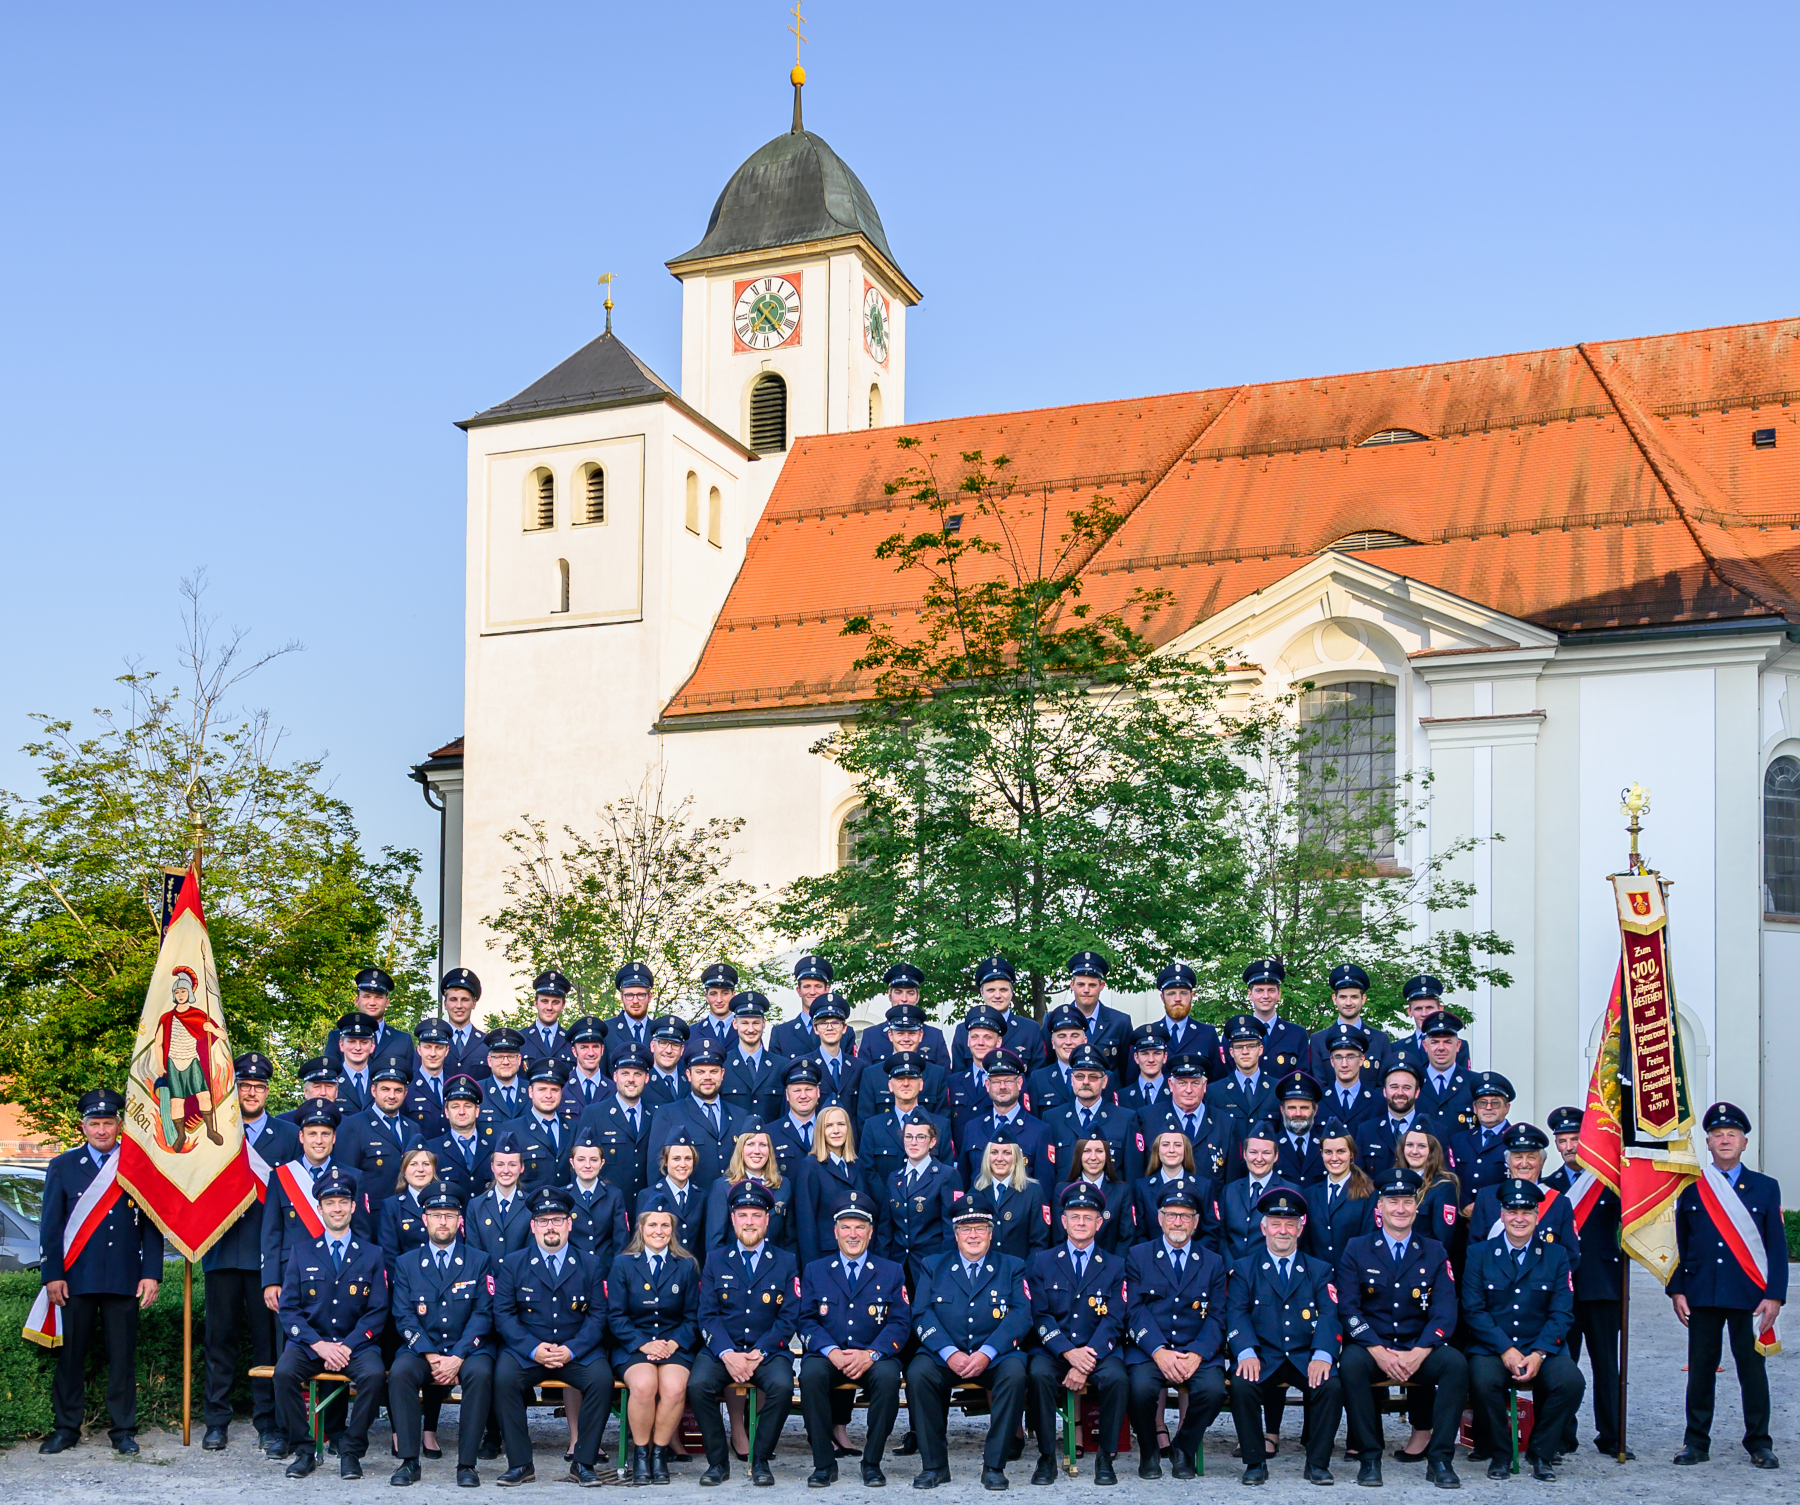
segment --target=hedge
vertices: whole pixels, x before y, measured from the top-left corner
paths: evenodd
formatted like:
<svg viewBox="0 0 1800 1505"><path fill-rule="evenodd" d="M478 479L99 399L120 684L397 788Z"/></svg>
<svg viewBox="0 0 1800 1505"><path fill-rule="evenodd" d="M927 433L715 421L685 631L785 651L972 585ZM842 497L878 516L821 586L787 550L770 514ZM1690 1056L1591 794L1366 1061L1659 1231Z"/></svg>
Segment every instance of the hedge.
<svg viewBox="0 0 1800 1505"><path fill-rule="evenodd" d="M57 1352L27 1341L20 1334L41 1283L35 1272L0 1273L0 1442L44 1435L53 1427L51 1387ZM180 1427L182 1370L181 1359L182 1287L180 1262L170 1262L155 1305L140 1315L137 1353L139 1426ZM193 1328L194 1343L192 1419L197 1428L201 1425L204 1378L204 1274L194 1267ZM86 1405L88 1423L108 1426L104 1395L104 1345L98 1341L91 1345ZM236 1371L240 1377L233 1392L234 1410L246 1415L251 1400L246 1372L251 1360L246 1339Z"/></svg>
<svg viewBox="0 0 1800 1505"><path fill-rule="evenodd" d="M1788 1254L1790 1261L1800 1261L1800 1211L1785 1211L1783 1215Z"/></svg>

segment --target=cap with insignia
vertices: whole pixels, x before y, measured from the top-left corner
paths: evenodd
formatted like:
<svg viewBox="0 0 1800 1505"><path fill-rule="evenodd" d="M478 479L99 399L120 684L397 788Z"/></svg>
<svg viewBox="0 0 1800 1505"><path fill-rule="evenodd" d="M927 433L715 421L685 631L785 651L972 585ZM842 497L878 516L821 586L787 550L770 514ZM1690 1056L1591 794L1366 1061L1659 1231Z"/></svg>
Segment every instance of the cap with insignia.
<svg viewBox="0 0 1800 1505"><path fill-rule="evenodd" d="M911 963L902 962L890 966L883 975L883 985L888 988L903 987L922 988L925 976L920 969Z"/></svg>
<svg viewBox="0 0 1800 1505"><path fill-rule="evenodd" d="M685 1127L678 1127L666 1142L665 1148L683 1147L697 1148L696 1142Z"/></svg>
<svg viewBox="0 0 1800 1505"><path fill-rule="evenodd" d="M1043 1023L1047 1032L1053 1035L1058 1031L1069 1030L1079 1031L1085 1036L1087 1032L1087 1019L1074 1004L1064 1004L1051 1009Z"/></svg>
<svg viewBox="0 0 1800 1505"><path fill-rule="evenodd" d="M1205 1064L1201 1057L1191 1052L1184 1052L1168 1061L1165 1069L1168 1076L1174 1079L1204 1078L1207 1074Z"/></svg>
<svg viewBox="0 0 1800 1505"><path fill-rule="evenodd" d="M481 984L477 975L470 969L463 967L457 967L445 973L440 985L440 995L454 988L460 988L468 991L477 1001L481 996Z"/></svg>
<svg viewBox="0 0 1800 1505"><path fill-rule="evenodd" d="M667 1190L666 1183L660 1182L644 1191L637 1208L637 1217L640 1221L648 1213L664 1213L673 1216L676 1210L673 1199Z"/></svg>
<svg viewBox="0 0 1800 1505"><path fill-rule="evenodd" d="M1383 1070L1383 1080L1399 1072L1407 1073L1414 1079L1415 1085L1422 1085L1425 1078L1425 1065L1415 1052L1408 1050L1398 1051L1389 1058Z"/></svg>
<svg viewBox="0 0 1800 1505"><path fill-rule="evenodd" d="M355 979L355 987L358 992L365 992L386 995L393 993L393 982L388 973L379 967L367 967L357 973Z"/></svg>
<svg viewBox="0 0 1800 1505"><path fill-rule="evenodd" d="M1256 1209L1265 1216L1304 1216L1307 1212L1307 1206L1303 1195L1298 1189L1277 1186L1266 1190L1257 1200Z"/></svg>
<svg viewBox="0 0 1800 1505"><path fill-rule="evenodd" d="M872 1225L875 1220L873 1210L859 1203L851 1203L837 1209L833 1218L834 1222L850 1219L863 1221Z"/></svg>
<svg viewBox="0 0 1800 1505"><path fill-rule="evenodd" d="M323 1173L313 1185L315 1200L322 1201L328 1198L356 1199L359 1188L357 1180L345 1168L332 1166Z"/></svg>
<svg viewBox="0 0 1800 1505"><path fill-rule="evenodd" d="M567 997L571 990L571 985L566 976L557 969L551 968L539 974L534 981L533 988L534 994Z"/></svg>
<svg viewBox="0 0 1800 1505"><path fill-rule="evenodd" d="M1193 1211L1198 1211L1199 1199L1196 1193L1188 1186L1181 1181L1166 1186L1157 1196L1157 1206L1159 1210L1174 1207L1184 1208Z"/></svg>
<svg viewBox="0 0 1800 1505"><path fill-rule="evenodd" d="M1417 1195L1423 1184L1420 1174L1404 1166L1396 1165L1388 1168L1377 1177L1375 1189L1377 1196L1412 1197Z"/></svg>
<svg viewBox="0 0 1800 1505"><path fill-rule="evenodd" d="M797 1059L788 1066L783 1078L786 1084L807 1083L818 1087L822 1079L822 1072L816 1059Z"/></svg>
<svg viewBox="0 0 1800 1505"><path fill-rule="evenodd" d="M1428 974L1419 974L1407 980L1402 986L1403 1000L1408 1004L1420 998L1440 999L1444 992L1444 985L1439 979Z"/></svg>
<svg viewBox="0 0 1800 1505"><path fill-rule="evenodd" d="M1305 1100L1317 1103L1323 1098L1323 1092L1317 1081L1308 1073L1297 1070L1286 1075L1277 1083L1276 1094L1279 1101Z"/></svg>
<svg viewBox="0 0 1800 1505"><path fill-rule="evenodd" d="M523 1147L516 1133L510 1131L500 1135L493 1146L491 1153L497 1155L507 1154L518 1155L523 1155Z"/></svg>
<svg viewBox="0 0 1800 1505"><path fill-rule="evenodd" d="M336 1026L340 1039L375 1039L379 1031L378 1021L372 1016L360 1011L352 1011L340 1017Z"/></svg>
<svg viewBox="0 0 1800 1505"><path fill-rule="evenodd" d="M1748 1114L1741 1108L1727 1101L1719 1101L1710 1106L1705 1112L1702 1122L1703 1130L1708 1133L1718 1129L1735 1129L1748 1134L1752 1127Z"/></svg>
<svg viewBox="0 0 1800 1505"><path fill-rule="evenodd" d="M1556 1108L1548 1116L1547 1125L1552 1135L1559 1135L1580 1132L1584 1118L1583 1110L1573 1107L1565 1106Z"/></svg>
<svg viewBox="0 0 1800 1505"><path fill-rule="evenodd" d="M1351 987L1368 993L1370 987L1370 980L1366 971L1361 967L1352 963L1343 963L1333 968L1329 976L1329 986L1333 992Z"/></svg>
<svg viewBox="0 0 1800 1505"><path fill-rule="evenodd" d="M532 1218L544 1218L569 1215L573 1207L573 1200L567 1193L558 1187L545 1185L529 1196L528 1205Z"/></svg>
<svg viewBox="0 0 1800 1505"><path fill-rule="evenodd" d="M568 1030L568 1037L571 1045L584 1044L604 1044L607 1037L606 1023L596 1017L589 1015L578 1018Z"/></svg>
<svg viewBox="0 0 1800 1505"><path fill-rule="evenodd" d="M448 1045L453 1043L454 1031L447 1020L431 1016L421 1020L414 1030L416 1040L422 1044L427 1043Z"/></svg>
<svg viewBox="0 0 1800 1505"><path fill-rule="evenodd" d="M1174 987L1194 988L1196 984L1196 975L1192 967L1184 963L1175 962L1167 965L1160 971L1156 980L1156 987L1159 992Z"/></svg>
<svg viewBox="0 0 1800 1505"><path fill-rule="evenodd" d="M531 1063L528 1074L528 1081L532 1084L553 1083L559 1086L563 1085L566 1079L565 1069L562 1062L555 1058L545 1058Z"/></svg>
<svg viewBox="0 0 1800 1505"><path fill-rule="evenodd" d="M1159 1022L1137 1026L1132 1032L1130 1045L1133 1052L1152 1050L1165 1050L1169 1047L1167 1033Z"/></svg>
<svg viewBox="0 0 1800 1505"><path fill-rule="evenodd" d="M1229 1018L1224 1025L1223 1034L1228 1045L1251 1040L1262 1042L1266 1036L1266 1026L1252 1014L1239 1014Z"/></svg>
<svg viewBox="0 0 1800 1505"><path fill-rule="evenodd" d="M807 953L795 962L793 969L794 981L815 980L820 981L828 985L833 981L834 973L830 963L823 957Z"/></svg>
<svg viewBox="0 0 1800 1505"><path fill-rule="evenodd" d="M1258 1139L1271 1143L1277 1143L1281 1132L1279 1127L1273 1120L1262 1119L1249 1124L1242 1134L1242 1140Z"/></svg>
<svg viewBox="0 0 1800 1505"><path fill-rule="evenodd" d="M299 1068L298 1077L302 1083L336 1082L340 1073L325 1056L317 1056L306 1060Z"/></svg>
<svg viewBox="0 0 1800 1505"><path fill-rule="evenodd" d="M1059 1205L1063 1211L1082 1209L1104 1212L1106 1207L1104 1195L1100 1188L1085 1180L1078 1180L1066 1186L1059 1198Z"/></svg>
<svg viewBox="0 0 1800 1505"><path fill-rule="evenodd" d="M1527 1122L1518 1122L1510 1125L1501 1137L1501 1144L1506 1152L1540 1152L1548 1149L1549 1139L1542 1129Z"/></svg>
<svg viewBox="0 0 1800 1505"><path fill-rule="evenodd" d="M1105 1072L1109 1070L1106 1060L1100 1051L1091 1044L1081 1044L1071 1053L1069 1065L1071 1070L1087 1070ZM991 1074L992 1068L991 1063L988 1068Z"/></svg>
<svg viewBox="0 0 1800 1505"><path fill-rule="evenodd" d="M628 988L639 988L650 989L653 985L653 975L647 964L641 961L634 961L624 965L617 970L614 977L614 986L616 991L622 991Z"/></svg>
<svg viewBox="0 0 1800 1505"><path fill-rule="evenodd" d="M490 1031L484 1036L484 1044L489 1052L517 1053L523 1050L524 1038L520 1031L507 1027L501 1027Z"/></svg>
<svg viewBox="0 0 1800 1505"><path fill-rule="evenodd" d="M403 1086L410 1086L410 1075L395 1060L389 1060L371 1073L369 1078L371 1085L387 1082L393 1082Z"/></svg>
<svg viewBox="0 0 1800 1505"><path fill-rule="evenodd" d="M733 1184L727 1196L727 1208L733 1211L745 1208L752 1208L766 1212L774 1208L774 1197L767 1187L757 1181L745 1180Z"/></svg>
<svg viewBox="0 0 1800 1505"><path fill-rule="evenodd" d="M479 1104L483 1099L482 1089L477 1081L467 1073L458 1073L450 1078L444 1088L444 1101L459 1100L469 1101Z"/></svg>
<svg viewBox="0 0 1800 1505"><path fill-rule="evenodd" d="M1471 1085L1471 1098L1476 1099L1486 1096L1498 1096L1510 1103L1516 1098L1513 1086L1505 1076L1495 1071L1487 1070L1475 1073Z"/></svg>
<svg viewBox="0 0 1800 1505"><path fill-rule="evenodd" d="M917 1004L894 1004L886 1010L885 1019L890 1029L907 1030L923 1030L926 1023L926 1017L923 1009Z"/></svg>
<svg viewBox="0 0 1800 1505"><path fill-rule="evenodd" d="M1245 986L1253 986L1260 983L1272 983L1279 985L1285 981L1285 967L1280 959L1271 957L1254 960L1244 970L1242 976Z"/></svg>
<svg viewBox="0 0 1800 1505"><path fill-rule="evenodd" d="M96 1088L82 1095L78 1102L79 1111L82 1118L107 1117L118 1117L124 1105L124 1099L118 1092L107 1088Z"/></svg>
<svg viewBox="0 0 1800 1505"><path fill-rule="evenodd" d="M613 1071L615 1075L620 1069L636 1069L648 1072L651 1068L651 1058L646 1048L634 1043L621 1049L614 1058Z"/></svg>
<svg viewBox="0 0 1800 1505"><path fill-rule="evenodd" d="M700 1066L713 1066L724 1067L725 1057L722 1049L717 1042L709 1039L701 1043L688 1058L684 1070Z"/></svg>
<svg viewBox="0 0 1800 1505"><path fill-rule="evenodd" d="M651 1039L655 1041L686 1043L692 1032L687 1022L673 1015L661 1015L651 1021Z"/></svg>
<svg viewBox="0 0 1800 1505"><path fill-rule="evenodd" d="M1002 980L1016 984L1016 969L1008 959L1000 955L995 955L979 960L975 967L975 977L978 988L991 980Z"/></svg>
<svg viewBox="0 0 1800 1505"><path fill-rule="evenodd" d="M912 1078L922 1078L925 1073L926 1058L921 1054L914 1052L896 1052L887 1058L885 1065L888 1077L891 1079L897 1076Z"/></svg>
<svg viewBox="0 0 1800 1505"><path fill-rule="evenodd" d="M572 1142L571 1148L600 1148L604 1150L605 1145L600 1136L600 1132L594 1125L590 1124L578 1130Z"/></svg>
<svg viewBox="0 0 1800 1505"><path fill-rule="evenodd" d="M238 1081L269 1082L273 1075L273 1067L268 1057L256 1052L245 1052L237 1057L234 1062L234 1072Z"/></svg>
<svg viewBox="0 0 1800 1505"><path fill-rule="evenodd" d="M1519 1178L1507 1178L1499 1183L1498 1194L1500 1206L1514 1209L1539 1206L1543 1198L1543 1192L1536 1182Z"/></svg>
<svg viewBox="0 0 1800 1505"><path fill-rule="evenodd" d="M708 966L703 973L701 981L704 988L726 988L736 993L739 977L736 969L728 963L717 962Z"/></svg>
<svg viewBox="0 0 1800 1505"><path fill-rule="evenodd" d="M1002 1035L1006 1032L1006 1020L1000 1011L984 1004L979 1004L970 1008L964 1020L965 1032L983 1028Z"/></svg>
<svg viewBox="0 0 1800 1505"><path fill-rule="evenodd" d="M1070 977L1089 976L1105 979L1109 969L1109 962L1097 952L1083 950L1070 957L1067 970Z"/></svg>
<svg viewBox="0 0 1800 1505"><path fill-rule="evenodd" d="M1459 1035L1461 1027L1461 1020L1446 1010L1438 1010L1427 1016L1421 1028L1421 1033L1427 1036Z"/></svg>
<svg viewBox="0 0 1800 1505"><path fill-rule="evenodd" d="M845 999L838 992L832 991L816 997L810 1008L810 1017L816 1023L823 1020L835 1019L846 1022L849 1015L849 1008Z"/></svg>
<svg viewBox="0 0 1800 1505"><path fill-rule="evenodd" d="M992 1227L994 1220L992 1212L987 1209L969 1206L965 1201L958 1204L959 1210L955 1211L950 1220L955 1227L977 1224Z"/></svg>
<svg viewBox="0 0 1800 1505"><path fill-rule="evenodd" d="M1340 1021L1331 1028L1326 1040L1326 1053L1349 1048L1367 1056L1370 1039L1368 1032L1356 1025L1347 1021Z"/></svg>
<svg viewBox="0 0 1800 1505"><path fill-rule="evenodd" d="M731 999L731 1011L735 1016L752 1017L766 1017L770 1007L769 999L762 992L752 990L738 993Z"/></svg>
<svg viewBox="0 0 1800 1505"><path fill-rule="evenodd" d="M454 1188L442 1181L433 1181L422 1192L419 1199L421 1208L426 1211L462 1211L463 1201Z"/></svg>
<svg viewBox="0 0 1800 1505"><path fill-rule="evenodd" d="M340 1111L333 1102L322 1098L310 1099L303 1107L297 1121L298 1127L303 1128L322 1125L336 1130L340 1122Z"/></svg>
<svg viewBox="0 0 1800 1505"><path fill-rule="evenodd" d="M1025 1065L1023 1057L1017 1052L1005 1047L997 1047L987 1058L982 1067L990 1077L996 1075L1024 1075Z"/></svg>

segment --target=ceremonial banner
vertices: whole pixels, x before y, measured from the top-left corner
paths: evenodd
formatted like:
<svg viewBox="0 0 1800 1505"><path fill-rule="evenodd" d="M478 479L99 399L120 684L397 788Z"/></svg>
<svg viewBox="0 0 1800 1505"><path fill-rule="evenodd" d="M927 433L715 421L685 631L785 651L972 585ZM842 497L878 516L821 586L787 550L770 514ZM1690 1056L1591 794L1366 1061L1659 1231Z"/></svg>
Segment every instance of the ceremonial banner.
<svg viewBox="0 0 1800 1505"><path fill-rule="evenodd" d="M201 906L199 875L190 868L182 881L151 978L128 1073L118 1179L186 1260L197 1260L258 1196L256 1181L245 1155L233 1066L212 952Z"/></svg>
<svg viewBox="0 0 1800 1505"><path fill-rule="evenodd" d="M1666 942L1667 917L1660 880L1653 874L1613 875L1622 939L1621 972L1624 986L1622 1063L1629 1064L1637 1134L1662 1141L1690 1131L1695 1123L1687 1096Z"/></svg>

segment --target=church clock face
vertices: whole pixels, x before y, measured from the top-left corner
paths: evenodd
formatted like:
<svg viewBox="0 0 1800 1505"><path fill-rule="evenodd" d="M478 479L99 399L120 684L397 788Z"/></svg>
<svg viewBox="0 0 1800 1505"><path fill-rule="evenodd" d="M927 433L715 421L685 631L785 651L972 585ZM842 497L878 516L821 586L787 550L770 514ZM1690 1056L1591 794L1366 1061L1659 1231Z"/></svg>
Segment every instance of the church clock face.
<svg viewBox="0 0 1800 1505"><path fill-rule="evenodd" d="M865 348L870 357L883 365L887 363L889 346L889 302L876 287L866 285L862 316Z"/></svg>
<svg viewBox="0 0 1800 1505"><path fill-rule="evenodd" d="M780 275L763 276L738 285L733 316L735 338L739 348L751 351L765 351L798 343L801 315L801 296L796 273L793 279Z"/></svg>

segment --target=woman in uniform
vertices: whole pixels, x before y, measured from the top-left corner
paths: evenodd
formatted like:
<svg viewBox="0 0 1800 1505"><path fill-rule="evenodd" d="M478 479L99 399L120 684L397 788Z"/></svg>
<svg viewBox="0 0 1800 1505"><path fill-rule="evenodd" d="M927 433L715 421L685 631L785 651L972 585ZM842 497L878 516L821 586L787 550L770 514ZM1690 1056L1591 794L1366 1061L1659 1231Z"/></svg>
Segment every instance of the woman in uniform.
<svg viewBox="0 0 1800 1505"><path fill-rule="evenodd" d="M674 1214L676 1222L675 1237L685 1249L702 1249L706 1248L707 1200L706 1190L694 1184L692 1178L698 1162L698 1151L684 1135L667 1144L660 1153L658 1178L639 1194L636 1210L640 1216L658 1196L666 1199L666 1208Z"/></svg>
<svg viewBox="0 0 1800 1505"><path fill-rule="evenodd" d="M708 1248L722 1247L733 1236L726 1201L731 1187L742 1180L758 1181L770 1191L776 1202L769 1215L767 1243L795 1253L798 1230L791 1209L793 1183L782 1178L771 1135L759 1127L739 1136L725 1173L717 1179L708 1194L706 1217Z"/></svg>
<svg viewBox="0 0 1800 1505"><path fill-rule="evenodd" d="M645 1193L654 1200L640 1212L634 1234L611 1266L607 1287L608 1324L615 1341L610 1365L626 1387L626 1416L632 1447L630 1482L635 1485L671 1483L667 1464L685 1411L688 1374L698 1344L699 1270L696 1260L676 1237L676 1220L664 1197L653 1187Z"/></svg>
<svg viewBox="0 0 1800 1505"><path fill-rule="evenodd" d="M855 1204L874 1210L875 1198L857 1158L855 1135L848 1111L837 1105L822 1110L817 1116L812 1154L798 1162L792 1203L797 1214L799 1263L803 1272L808 1264L837 1253L834 1229L836 1214L843 1207Z"/></svg>
<svg viewBox="0 0 1800 1505"><path fill-rule="evenodd" d="M436 1179L437 1157L433 1151L415 1147L402 1155L394 1194L380 1205L378 1224L378 1243L383 1250L390 1267L396 1258L423 1245L427 1239L420 1200L424 1189Z"/></svg>
<svg viewBox="0 0 1800 1505"><path fill-rule="evenodd" d="M1158 1220L1159 1198L1170 1185L1181 1184L1194 1195L1199 1206L1208 1206L1214 1194L1210 1179L1197 1174L1192 1146L1185 1132L1167 1131L1154 1135L1148 1147L1150 1173L1138 1179L1134 1192L1134 1206L1138 1241L1160 1237L1160 1225Z"/></svg>
<svg viewBox="0 0 1800 1505"><path fill-rule="evenodd" d="M1099 1137L1075 1140L1071 1154L1073 1171L1071 1181L1086 1181L1100 1191L1106 1206L1097 1240L1098 1245L1108 1253L1122 1255L1136 1241L1138 1228L1134 1187L1121 1180L1107 1141Z"/></svg>
<svg viewBox="0 0 1800 1505"><path fill-rule="evenodd" d="M985 1146L980 1170L967 1200L967 1207L991 1212L994 1223L991 1251L1012 1256L1026 1263L1035 1251L1049 1247L1052 1233L1048 1199L1039 1183L1027 1175L1026 1159L1015 1143L992 1141Z"/></svg>

